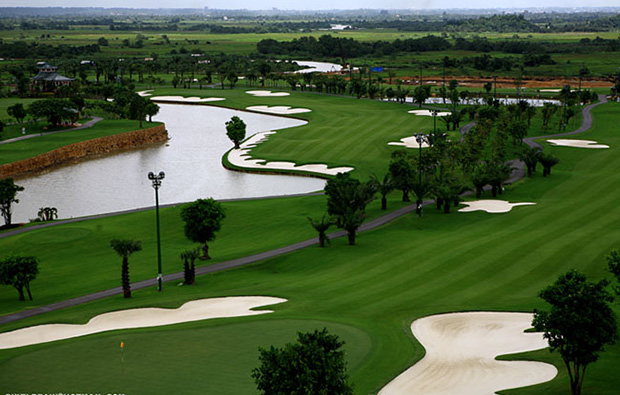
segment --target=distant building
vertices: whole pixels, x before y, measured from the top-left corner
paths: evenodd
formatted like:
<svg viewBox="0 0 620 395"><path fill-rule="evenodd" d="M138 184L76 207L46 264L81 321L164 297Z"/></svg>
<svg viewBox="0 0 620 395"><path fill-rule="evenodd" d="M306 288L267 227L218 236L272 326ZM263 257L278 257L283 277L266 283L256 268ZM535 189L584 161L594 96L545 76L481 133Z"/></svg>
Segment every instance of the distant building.
<svg viewBox="0 0 620 395"><path fill-rule="evenodd" d="M53 66L46 62L39 62L37 66L39 70L38 74L32 78L33 84L35 86L40 87L41 91L52 91L56 90L59 86L66 85L70 85L75 79L66 77L61 75L56 71L58 67Z"/></svg>

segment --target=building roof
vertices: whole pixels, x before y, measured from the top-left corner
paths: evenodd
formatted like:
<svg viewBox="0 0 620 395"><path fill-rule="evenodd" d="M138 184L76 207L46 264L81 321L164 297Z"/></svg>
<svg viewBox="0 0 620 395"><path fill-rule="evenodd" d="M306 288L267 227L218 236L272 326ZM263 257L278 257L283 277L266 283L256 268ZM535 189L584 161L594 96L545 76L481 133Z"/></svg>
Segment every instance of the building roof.
<svg viewBox="0 0 620 395"><path fill-rule="evenodd" d="M76 79L72 78L69 78L61 75L56 72L39 72L36 76L32 78L35 81L57 81L61 82L68 81L72 81Z"/></svg>

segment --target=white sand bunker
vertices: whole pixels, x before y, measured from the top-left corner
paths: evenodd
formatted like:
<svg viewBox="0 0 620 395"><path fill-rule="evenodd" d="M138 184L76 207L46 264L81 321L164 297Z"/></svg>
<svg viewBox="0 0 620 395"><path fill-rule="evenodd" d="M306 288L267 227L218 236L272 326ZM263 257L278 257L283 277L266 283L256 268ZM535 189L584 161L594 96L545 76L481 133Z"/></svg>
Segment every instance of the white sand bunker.
<svg viewBox="0 0 620 395"><path fill-rule="evenodd" d="M288 96L291 94L287 92L275 92L263 90L256 90L254 91L246 91L246 93L254 96L261 97L277 97Z"/></svg>
<svg viewBox="0 0 620 395"><path fill-rule="evenodd" d="M207 102L222 101L226 99L224 98L212 97L206 98L194 97L172 96L156 96L150 98L154 101L175 102L189 102L194 103Z"/></svg>
<svg viewBox="0 0 620 395"><path fill-rule="evenodd" d="M417 141L415 136L409 136L411 137L406 137L401 139L400 142L389 142L388 145L399 146L403 146L407 148L419 148L420 146L418 142ZM426 148L430 147L429 145L426 141L422 141L422 148Z"/></svg>
<svg viewBox="0 0 620 395"><path fill-rule="evenodd" d="M503 213L510 212L513 207L527 205L535 205L536 203L531 202L511 203L507 201L490 199L488 200L482 200L466 202L461 202L469 207L465 207L458 210L460 212L485 211L489 213Z"/></svg>
<svg viewBox="0 0 620 395"><path fill-rule="evenodd" d="M251 159L250 150L260 143L265 141L269 135L277 133L270 130L270 132L261 132L254 135L241 144L239 149L233 149L228 154L228 159L230 163L241 168L260 169L285 170L291 170L332 175L348 172L354 169L353 167L339 167L329 168L324 164L317 164L297 165L292 162L269 162L259 159Z"/></svg>
<svg viewBox="0 0 620 395"><path fill-rule="evenodd" d="M408 113L417 115L418 116L431 116L433 115L431 110L423 109L420 109L416 110L412 110L408 111ZM437 116L447 116L451 114L451 112L439 112L438 111Z"/></svg>
<svg viewBox="0 0 620 395"><path fill-rule="evenodd" d="M152 94L148 92L153 92L153 90L144 90L146 91L141 91L137 92L138 95L142 97L147 97L152 95Z"/></svg>
<svg viewBox="0 0 620 395"><path fill-rule="evenodd" d="M294 114L311 112L312 110L304 108L292 108L288 106L271 106L273 107L265 106L251 106L246 108L246 110L266 113L277 114Z"/></svg>
<svg viewBox="0 0 620 395"><path fill-rule="evenodd" d="M525 313L471 312L438 315L422 318L412 322L411 331L427 351L423 359L401 374L380 391L378 395L403 395L407 394L442 395L450 394L469 395L491 395L496 391L533 385L549 381L557 375L557 369L552 365L540 362L524 361L496 361L495 356L536 350L549 347L541 333L524 333L524 329L530 328L533 315Z"/></svg>
<svg viewBox="0 0 620 395"><path fill-rule="evenodd" d="M596 141L588 140L583 140L561 139L550 139L546 141L557 146L562 146L582 148L593 148L598 149L609 148L609 145L600 144Z"/></svg>
<svg viewBox="0 0 620 395"><path fill-rule="evenodd" d="M177 309L151 308L131 309L101 314L91 319L88 323L83 325L65 324L53 324L34 326L0 334L0 349L6 349L83 336L106 331L160 326L215 318L234 317L264 314L274 312L269 310L254 311L250 309L286 302L286 299L272 297L249 296L245 297L227 297L197 300L188 302Z"/></svg>

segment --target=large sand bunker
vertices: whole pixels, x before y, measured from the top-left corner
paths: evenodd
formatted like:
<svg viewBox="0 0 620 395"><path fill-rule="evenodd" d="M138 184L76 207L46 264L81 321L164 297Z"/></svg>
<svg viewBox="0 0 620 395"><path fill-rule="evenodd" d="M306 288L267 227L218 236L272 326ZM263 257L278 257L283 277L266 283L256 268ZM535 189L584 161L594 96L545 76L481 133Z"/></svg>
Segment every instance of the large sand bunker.
<svg viewBox="0 0 620 395"><path fill-rule="evenodd" d="M194 97L172 96L157 96L149 98L154 101L167 102L184 102L195 103L208 102L221 101L226 100L225 98L211 97L206 98Z"/></svg>
<svg viewBox="0 0 620 395"><path fill-rule="evenodd" d="M489 213L505 213L511 211L513 207L527 205L535 205L536 203L531 202L511 203L507 201L499 200L487 199L489 200L482 200L466 202L461 202L469 207L465 207L458 210L460 212L485 211Z"/></svg>
<svg viewBox="0 0 620 395"><path fill-rule="evenodd" d="M292 162L285 162L281 161L267 162L261 159L251 159L250 150L260 143L266 140L268 136L277 132L265 132L257 133L240 145L240 149L234 149L229 152L227 158L230 163L241 168L258 169L285 170L290 170L331 175L348 172L354 169L353 167L340 167L330 168L324 164L315 164L297 165Z"/></svg>
<svg viewBox="0 0 620 395"><path fill-rule="evenodd" d="M246 110L266 113L277 114L294 114L311 112L311 109L301 108L292 108L289 106L251 106L246 108Z"/></svg>
<svg viewBox="0 0 620 395"><path fill-rule="evenodd" d="M389 142L388 145L399 146L403 146L407 148L419 148L420 146L418 142L417 141L415 136L409 136L411 137L407 137L400 139L400 142ZM421 148L426 148L430 147L428 143L424 141L423 140Z"/></svg>
<svg viewBox="0 0 620 395"><path fill-rule="evenodd" d="M586 140L562 139L550 139L546 141L557 146L561 146L583 148L589 148L600 149L609 148L609 145L600 144L596 141Z"/></svg>
<svg viewBox="0 0 620 395"><path fill-rule="evenodd" d="M423 109L420 109L416 110L411 110L407 112L418 116L433 116L432 112L431 110ZM447 116L451 114L451 112L439 112L435 115L442 117L440 116Z"/></svg>
<svg viewBox="0 0 620 395"><path fill-rule="evenodd" d="M291 94L287 92L275 92L264 90L255 90L253 91L246 91L246 93L254 96L261 97L277 97L288 96Z"/></svg>
<svg viewBox="0 0 620 395"><path fill-rule="evenodd" d="M88 323L83 325L65 324L51 324L29 327L9 332L0 333L0 349L7 349L71 338L112 330L139 328L160 326L215 318L234 317L264 314L274 312L270 310L253 311L250 309L286 302L286 299L273 297L251 296L244 297L227 297L197 300L188 302L177 309L151 308L130 309L102 314L91 319Z"/></svg>
<svg viewBox="0 0 620 395"><path fill-rule="evenodd" d="M405 395L409 394L442 395L452 394L467 395L490 395L500 390L527 386L542 383L553 379L557 374L557 369L552 365L540 362L522 361L496 361L495 356L536 350L549 347L541 333L524 333L524 329L530 328L533 315L525 313L471 312L438 315L422 318L412 322L411 331L427 351L423 359L401 374L380 391L378 395Z"/></svg>

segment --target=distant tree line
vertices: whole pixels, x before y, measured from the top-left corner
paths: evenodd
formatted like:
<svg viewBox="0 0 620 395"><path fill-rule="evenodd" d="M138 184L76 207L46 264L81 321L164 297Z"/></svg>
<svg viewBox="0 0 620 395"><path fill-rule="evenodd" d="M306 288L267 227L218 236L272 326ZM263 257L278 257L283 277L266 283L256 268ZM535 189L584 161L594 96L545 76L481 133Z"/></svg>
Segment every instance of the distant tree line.
<svg viewBox="0 0 620 395"><path fill-rule="evenodd" d="M614 31L620 29L620 15L605 13L536 13L504 14L487 16L454 14L436 15L402 15L397 19L389 15L366 15L348 18L341 15L335 16L321 15L317 21L317 15L305 16L297 15L293 21L281 21L286 17L279 15L265 16L235 15L235 19L250 22L244 26L231 26L221 23L221 19L216 17L207 22L195 15L183 15L183 22L179 15L158 16L150 15L148 17L133 15L129 22L124 18L116 20L108 16L83 15L78 17L65 15L55 15L37 16L30 14L24 17L5 8L0 14L6 16L0 23L0 30L71 30L80 25L99 26L108 26L110 30L138 30L153 31L157 30L176 31L208 31L215 34L219 33L227 34L293 32L317 29L329 29L332 24L350 25L354 28L373 29L396 29L400 31L435 32L457 33L464 32L504 32L527 33L568 32L576 31L589 32Z"/></svg>
<svg viewBox="0 0 620 395"><path fill-rule="evenodd" d="M0 53L5 57L22 59L25 58L47 58L47 59L66 56L77 56L90 54L94 54L100 52L99 45L95 44L82 46L64 45L60 45L54 46L35 42L29 43L21 41L13 42L4 42L0 39Z"/></svg>
<svg viewBox="0 0 620 395"><path fill-rule="evenodd" d="M347 58L369 56L383 56L401 53L414 52L443 51L451 49L481 52L502 52L516 54L543 55L553 53L576 53L603 51L617 51L620 47L620 39L584 39L576 43L542 42L532 42L526 39L516 39L492 41L482 37L474 37L469 39L458 37L453 42L443 37L431 35L415 39L397 39L391 42L385 41L363 42L350 38L342 38L329 35L323 35L318 38L306 36L288 41L279 41L272 39L261 40L257 44L257 50L260 54L271 55L301 55L313 57L342 57ZM548 58L537 59L530 56L530 62L541 64L548 64Z"/></svg>

